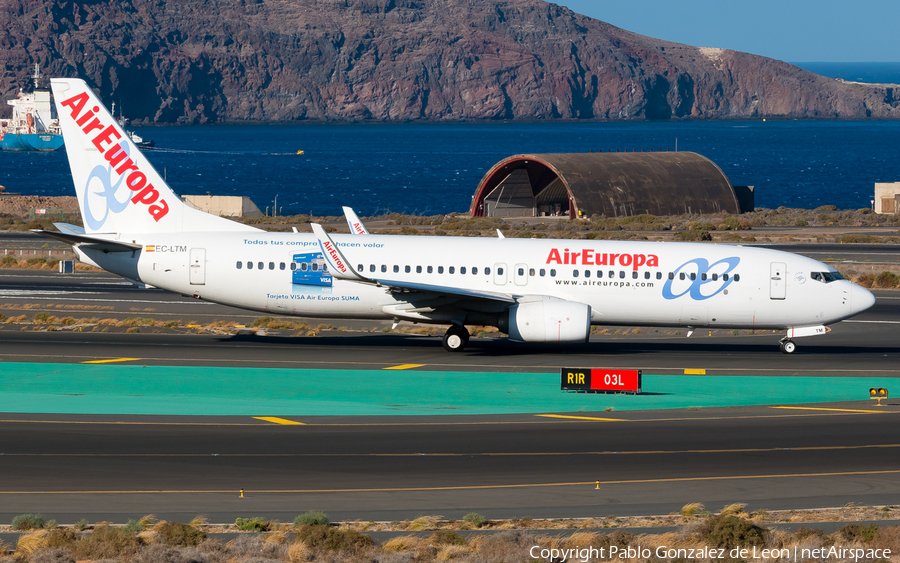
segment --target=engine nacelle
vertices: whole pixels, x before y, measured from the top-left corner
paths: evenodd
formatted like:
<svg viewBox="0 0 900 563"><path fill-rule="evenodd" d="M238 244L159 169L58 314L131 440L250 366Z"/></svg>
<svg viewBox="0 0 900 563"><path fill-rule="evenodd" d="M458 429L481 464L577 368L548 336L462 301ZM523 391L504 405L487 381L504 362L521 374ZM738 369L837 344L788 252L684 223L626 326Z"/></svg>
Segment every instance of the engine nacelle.
<svg viewBox="0 0 900 563"><path fill-rule="evenodd" d="M500 318L499 329L508 334L511 340L527 342L554 342L565 343L586 342L590 335L591 307L586 304L545 297L532 300L524 300L509 308Z"/></svg>

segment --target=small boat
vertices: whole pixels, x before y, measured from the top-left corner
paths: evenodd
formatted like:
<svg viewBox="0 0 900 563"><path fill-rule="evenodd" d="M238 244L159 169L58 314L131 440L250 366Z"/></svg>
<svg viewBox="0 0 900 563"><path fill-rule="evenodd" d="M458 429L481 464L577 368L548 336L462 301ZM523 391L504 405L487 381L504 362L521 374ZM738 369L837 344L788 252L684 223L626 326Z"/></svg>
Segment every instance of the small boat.
<svg viewBox="0 0 900 563"><path fill-rule="evenodd" d="M122 114L120 108L120 113L119 117L115 118L117 122L123 129L129 138L139 149L144 150L154 149L155 145L155 141L151 139L145 139L132 130L125 129L128 121ZM112 113L115 117L115 102L112 103Z"/></svg>
<svg viewBox="0 0 900 563"><path fill-rule="evenodd" d="M15 100L7 100L7 104L12 106L12 117L8 119L0 119L0 149L5 150L32 151L54 151L62 148L64 142L58 119L55 118L51 102L51 94L49 90L39 90L39 83L41 76L38 64L35 62L34 89L30 94L20 90Z"/></svg>

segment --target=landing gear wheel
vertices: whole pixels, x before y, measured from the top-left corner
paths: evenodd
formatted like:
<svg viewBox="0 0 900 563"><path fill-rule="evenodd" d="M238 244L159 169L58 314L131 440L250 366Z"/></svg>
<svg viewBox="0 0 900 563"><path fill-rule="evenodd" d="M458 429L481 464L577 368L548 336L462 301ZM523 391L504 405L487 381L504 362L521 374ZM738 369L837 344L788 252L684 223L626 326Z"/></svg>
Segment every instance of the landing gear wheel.
<svg viewBox="0 0 900 563"><path fill-rule="evenodd" d="M463 350L469 341L469 333L464 327L452 326L444 335L442 344L445 349L450 352L458 352Z"/></svg>
<svg viewBox="0 0 900 563"><path fill-rule="evenodd" d="M786 340L781 342L781 349L782 353L789 354L793 354L796 349L796 344L791 340Z"/></svg>

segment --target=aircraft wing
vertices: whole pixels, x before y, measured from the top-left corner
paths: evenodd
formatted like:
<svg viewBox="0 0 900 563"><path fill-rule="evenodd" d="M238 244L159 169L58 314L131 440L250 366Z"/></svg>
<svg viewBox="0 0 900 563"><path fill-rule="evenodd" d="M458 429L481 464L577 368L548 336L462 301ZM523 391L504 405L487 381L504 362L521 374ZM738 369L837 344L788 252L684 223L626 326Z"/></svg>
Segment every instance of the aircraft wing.
<svg viewBox="0 0 900 563"><path fill-rule="evenodd" d="M463 297L510 303L515 303L516 299L512 295L496 292L472 290L450 286L443 286L377 278L368 278L355 271L350 263L329 236L319 224L312 223L311 227L318 241L324 257L328 264L329 273L334 277L348 281L382 286L393 292L414 292L429 293L437 295L453 295Z"/></svg>

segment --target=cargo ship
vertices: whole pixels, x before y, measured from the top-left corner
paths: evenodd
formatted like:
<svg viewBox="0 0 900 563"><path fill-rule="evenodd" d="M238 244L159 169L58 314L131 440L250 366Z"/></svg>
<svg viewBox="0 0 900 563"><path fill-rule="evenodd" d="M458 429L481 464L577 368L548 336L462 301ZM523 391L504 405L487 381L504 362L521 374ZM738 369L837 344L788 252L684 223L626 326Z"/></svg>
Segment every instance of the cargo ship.
<svg viewBox="0 0 900 563"><path fill-rule="evenodd" d="M54 151L62 148L64 143L58 120L54 116L50 91L39 89L40 73L38 64L35 63L34 90L30 93L19 92L16 99L6 101L12 108L12 117L8 119L0 119L0 149L5 150L34 151Z"/></svg>

